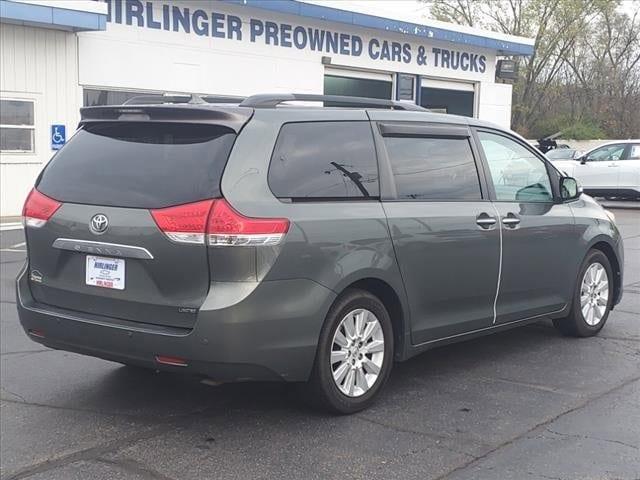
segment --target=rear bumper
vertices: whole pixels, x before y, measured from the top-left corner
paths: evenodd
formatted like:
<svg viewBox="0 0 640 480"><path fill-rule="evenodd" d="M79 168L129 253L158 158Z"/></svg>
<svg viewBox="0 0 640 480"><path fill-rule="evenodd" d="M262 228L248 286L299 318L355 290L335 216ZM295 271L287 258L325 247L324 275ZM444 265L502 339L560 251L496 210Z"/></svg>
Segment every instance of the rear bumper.
<svg viewBox="0 0 640 480"><path fill-rule="evenodd" d="M219 381L304 381L308 379L315 356L317 342L322 323L335 295L332 291L310 280L304 279L262 282L237 304L213 310L200 309L195 327L191 330L167 327L75 312L37 303L31 295L25 270L17 277L17 304L20 322L31 339L46 346L114 361L162 370L200 375ZM184 358L189 365L183 367L158 364L155 359L156 355ZM34 336L33 331L44 336Z"/></svg>

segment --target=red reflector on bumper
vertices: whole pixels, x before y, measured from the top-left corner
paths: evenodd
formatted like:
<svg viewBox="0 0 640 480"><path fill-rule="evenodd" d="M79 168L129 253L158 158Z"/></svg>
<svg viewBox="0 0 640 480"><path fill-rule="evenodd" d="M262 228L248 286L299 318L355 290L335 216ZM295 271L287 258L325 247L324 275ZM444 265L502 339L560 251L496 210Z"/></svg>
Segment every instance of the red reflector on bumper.
<svg viewBox="0 0 640 480"><path fill-rule="evenodd" d="M36 329L29 329L28 331L29 335L40 338L45 338L44 332L42 330Z"/></svg>
<svg viewBox="0 0 640 480"><path fill-rule="evenodd" d="M155 358L156 362L161 364L175 366L186 367L188 364L186 360L182 358L169 356L156 355Z"/></svg>

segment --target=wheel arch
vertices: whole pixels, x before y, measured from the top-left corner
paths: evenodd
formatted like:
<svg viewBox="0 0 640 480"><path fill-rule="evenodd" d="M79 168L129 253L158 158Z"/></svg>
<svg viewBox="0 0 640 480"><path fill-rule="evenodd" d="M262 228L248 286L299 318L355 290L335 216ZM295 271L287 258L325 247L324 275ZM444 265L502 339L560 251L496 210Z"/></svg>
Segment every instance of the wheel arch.
<svg viewBox="0 0 640 480"><path fill-rule="evenodd" d="M597 250L603 253L609 261L614 275L614 296L612 305L616 305L621 297L622 289L622 274L620 262L613 246L608 241L601 239L596 239L590 246L588 251Z"/></svg>
<svg viewBox="0 0 640 480"><path fill-rule="evenodd" d="M387 282L379 278L373 277L365 277L351 282L340 291L337 298L340 298L347 290L358 289L366 291L377 297L383 303L389 314L392 325L394 338L395 352L394 356L396 360L403 360L405 357L405 349L409 336L407 313L407 309L403 303L399 293Z"/></svg>

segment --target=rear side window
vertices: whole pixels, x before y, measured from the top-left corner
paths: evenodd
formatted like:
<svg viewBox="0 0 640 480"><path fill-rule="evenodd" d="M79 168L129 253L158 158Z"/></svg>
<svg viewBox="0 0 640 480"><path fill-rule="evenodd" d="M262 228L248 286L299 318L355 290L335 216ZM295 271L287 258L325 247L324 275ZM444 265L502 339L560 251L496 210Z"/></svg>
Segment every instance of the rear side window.
<svg viewBox="0 0 640 480"><path fill-rule="evenodd" d="M133 122L120 122L89 125L77 132L64 148L60 150L45 169L37 187L41 192L59 201L97 205L142 208L156 208L192 202L221 196L220 187L221 176L235 138L235 133L225 127L197 124Z"/></svg>
<svg viewBox="0 0 640 480"><path fill-rule="evenodd" d="M478 174L469 142L466 138L399 137L387 137L384 140L391 166L399 199L441 200L466 201L482 199Z"/></svg>
<svg viewBox="0 0 640 480"><path fill-rule="evenodd" d="M309 122L284 124L279 134L271 161L268 179L270 188L276 197L297 200L333 200L366 199L379 197L379 185L377 161L371 128L368 122Z"/></svg>

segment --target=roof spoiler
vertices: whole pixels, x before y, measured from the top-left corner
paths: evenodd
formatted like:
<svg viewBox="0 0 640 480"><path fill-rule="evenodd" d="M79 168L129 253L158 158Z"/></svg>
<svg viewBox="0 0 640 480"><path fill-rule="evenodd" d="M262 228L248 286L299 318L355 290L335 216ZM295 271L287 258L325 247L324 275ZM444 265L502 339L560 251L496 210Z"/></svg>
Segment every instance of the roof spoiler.
<svg viewBox="0 0 640 480"><path fill-rule="evenodd" d="M220 125L229 128L238 133L252 115L252 110L235 106L212 108L205 103L203 106L179 104L174 105L162 104L107 106L84 107L80 109L81 117L80 126L100 122L158 122L181 123L194 123Z"/></svg>

